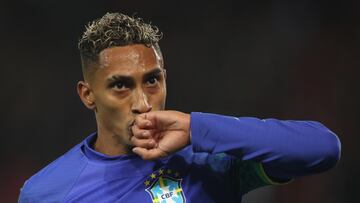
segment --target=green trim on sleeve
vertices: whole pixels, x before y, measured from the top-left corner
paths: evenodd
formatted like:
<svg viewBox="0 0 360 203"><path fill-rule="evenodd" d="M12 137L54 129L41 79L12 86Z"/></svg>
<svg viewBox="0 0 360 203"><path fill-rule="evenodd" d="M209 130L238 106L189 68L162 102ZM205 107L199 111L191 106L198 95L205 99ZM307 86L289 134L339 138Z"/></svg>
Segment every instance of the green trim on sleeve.
<svg viewBox="0 0 360 203"><path fill-rule="evenodd" d="M262 164L258 162L248 160L246 161L235 159L233 163L234 164L230 171L230 180L238 192L243 195L253 190L264 186L273 185L277 186L278 185L283 185L287 184L292 181L292 179L288 181L277 181L267 175L264 169Z"/></svg>
<svg viewBox="0 0 360 203"><path fill-rule="evenodd" d="M234 166L236 167L232 167L231 175L233 183L236 185L236 190L242 195L243 195L257 188L259 188L270 184L262 178L260 176L260 171L256 169L258 168L257 163L253 161L244 161L236 159L234 161Z"/></svg>
<svg viewBox="0 0 360 203"><path fill-rule="evenodd" d="M293 179L288 180L290 181L280 182L276 181L269 177L266 173L263 167L262 163L257 163L255 164L255 168L257 172L257 173L262 180L267 183L271 185L279 186L281 185L285 185L293 181Z"/></svg>

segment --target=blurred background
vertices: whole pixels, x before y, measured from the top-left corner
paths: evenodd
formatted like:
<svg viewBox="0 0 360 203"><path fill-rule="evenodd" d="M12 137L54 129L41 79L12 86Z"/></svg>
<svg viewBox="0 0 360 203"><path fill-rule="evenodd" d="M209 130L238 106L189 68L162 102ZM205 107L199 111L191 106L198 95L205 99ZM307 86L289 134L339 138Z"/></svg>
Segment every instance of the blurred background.
<svg viewBox="0 0 360 203"><path fill-rule="evenodd" d="M16 202L21 187L26 179L96 130L94 115L84 107L77 95L75 85L82 77L77 42L87 22L100 17L108 11L118 11L144 18L144 20L158 26L164 34L161 44L168 76L168 91L167 108L188 112L199 111L240 116L251 116L266 118L319 120L338 134L342 142L342 159L334 169L319 175L300 178L286 186L278 187L268 187L251 192L244 198L244 203L331 203L360 202L358 193L360 180L359 134L360 98L359 92L360 38L360 0L301 0L279 1L237 0L207 1L203 0L161 1L111 0L101 1L79 0L75 1L30 0L26 1L2 1L0 8L0 43L1 70L0 79L1 124L0 161L0 202Z"/></svg>

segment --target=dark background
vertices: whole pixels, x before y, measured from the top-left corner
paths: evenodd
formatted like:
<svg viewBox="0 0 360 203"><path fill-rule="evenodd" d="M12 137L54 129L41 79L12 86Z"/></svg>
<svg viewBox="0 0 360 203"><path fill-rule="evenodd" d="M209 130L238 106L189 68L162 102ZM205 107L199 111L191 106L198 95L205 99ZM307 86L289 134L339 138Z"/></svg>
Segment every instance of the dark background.
<svg viewBox="0 0 360 203"><path fill-rule="evenodd" d="M241 116L253 116L263 118L273 117L281 119L308 119L320 121L338 134L342 142L342 158L339 164L330 171L319 175L301 178L284 187L271 187L250 193L244 202L289 203L330 203L359 202L358 194L360 181L359 146L359 90L360 0L329 1L311 0L270 1L244 0L205 1L201 0L163 1L109 0L99 1L79 0L73 1L29 0L24 2L3 0L0 4L0 58L1 143L0 148L0 202L16 202L20 187L27 178L79 142L96 129L94 115L84 107L77 95L75 85L82 78L77 42L87 22L103 15L108 11L119 11L130 15L134 14L159 27L164 34L161 44L168 76L168 90L167 109L175 109L187 112L200 111Z"/></svg>

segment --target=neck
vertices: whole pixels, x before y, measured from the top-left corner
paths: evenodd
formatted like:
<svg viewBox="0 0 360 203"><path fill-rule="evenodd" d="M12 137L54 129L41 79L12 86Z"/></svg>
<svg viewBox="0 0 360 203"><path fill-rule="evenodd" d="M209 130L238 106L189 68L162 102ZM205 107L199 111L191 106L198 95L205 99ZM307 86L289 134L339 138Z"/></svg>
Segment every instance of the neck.
<svg viewBox="0 0 360 203"><path fill-rule="evenodd" d="M93 146L94 150L106 155L111 156L115 156L120 155L127 154L131 151L128 146L124 144L121 140L120 136L115 134L112 132L108 131L100 126L98 124L98 129L97 138Z"/></svg>

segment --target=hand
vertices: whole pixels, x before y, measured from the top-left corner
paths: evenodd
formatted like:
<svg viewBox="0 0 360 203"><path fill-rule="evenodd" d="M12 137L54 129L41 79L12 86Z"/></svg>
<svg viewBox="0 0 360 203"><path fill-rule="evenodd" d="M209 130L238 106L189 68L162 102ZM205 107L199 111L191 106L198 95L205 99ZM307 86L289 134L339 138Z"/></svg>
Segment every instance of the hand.
<svg viewBox="0 0 360 203"><path fill-rule="evenodd" d="M131 143L135 146L132 151L142 157L142 159L147 160L151 160L161 158L180 150L190 144L190 116L191 115L176 111L155 111L151 112L145 113L136 117L135 122L131 129L132 129L133 136L131 138Z"/></svg>

